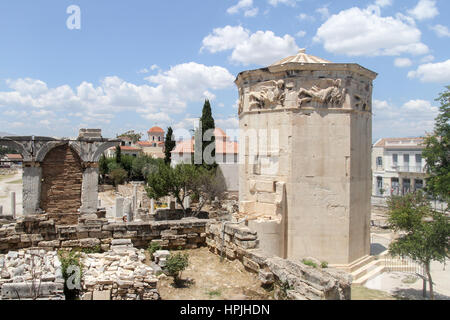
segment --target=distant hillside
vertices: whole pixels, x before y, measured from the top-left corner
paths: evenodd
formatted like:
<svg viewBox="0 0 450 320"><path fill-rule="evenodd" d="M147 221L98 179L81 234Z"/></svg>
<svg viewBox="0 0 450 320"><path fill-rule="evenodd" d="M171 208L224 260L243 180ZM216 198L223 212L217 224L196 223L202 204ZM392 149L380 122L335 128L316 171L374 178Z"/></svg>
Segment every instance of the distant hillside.
<svg viewBox="0 0 450 320"><path fill-rule="evenodd" d="M4 132L0 132L0 136L13 136L15 135L10 133Z"/></svg>

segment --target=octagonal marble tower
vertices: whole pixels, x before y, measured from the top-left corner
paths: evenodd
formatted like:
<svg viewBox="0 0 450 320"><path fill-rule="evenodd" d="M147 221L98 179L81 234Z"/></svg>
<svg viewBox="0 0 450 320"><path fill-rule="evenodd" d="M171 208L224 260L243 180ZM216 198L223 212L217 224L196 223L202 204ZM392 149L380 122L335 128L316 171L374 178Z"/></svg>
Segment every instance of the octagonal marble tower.
<svg viewBox="0 0 450 320"><path fill-rule="evenodd" d="M334 265L348 266L366 257L370 252L370 206L371 184L372 83L377 74L356 64L337 64L309 55L302 49L297 55L286 58L266 68L241 72L235 81L239 91L240 155L239 183L240 211L249 219L249 227L258 231L261 249L284 258L295 259L311 256Z"/></svg>

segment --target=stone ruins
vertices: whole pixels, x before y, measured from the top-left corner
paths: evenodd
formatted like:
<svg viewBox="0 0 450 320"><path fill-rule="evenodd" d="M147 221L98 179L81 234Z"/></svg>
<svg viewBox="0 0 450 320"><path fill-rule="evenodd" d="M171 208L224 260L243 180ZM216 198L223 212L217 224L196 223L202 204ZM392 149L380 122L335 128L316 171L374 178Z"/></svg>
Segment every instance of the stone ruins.
<svg viewBox="0 0 450 320"><path fill-rule="evenodd" d="M239 91L240 153L239 194L240 210L250 221L249 226L258 233L263 248L268 252L284 258L295 259L311 256L335 265L346 266L368 255L370 251L370 235L371 151L372 113L371 109L372 83L377 74L356 64L333 63L307 54L302 50L296 55L282 60L266 68L241 72L235 81Z"/></svg>
<svg viewBox="0 0 450 320"><path fill-rule="evenodd" d="M45 212L51 214L69 213L76 215L80 213L85 214L96 214L98 206L98 177L99 173L98 162L104 151L111 147L118 145L121 141L102 138L100 129L81 129L76 140L34 136L28 137L6 137L0 138L0 145L11 147L19 151L23 157L23 215L33 215ZM73 221L78 220L75 215Z"/></svg>
<svg viewBox="0 0 450 320"><path fill-rule="evenodd" d="M100 129L81 129L77 139L60 139L45 137L3 137L0 143L18 150L23 155L23 215L0 219L0 299L64 299L61 261L57 253L76 250L81 253L83 272L79 296L85 300L159 300L157 274L164 268L171 249L183 250L207 246L211 252L229 260L237 260L247 271L255 273L263 286L279 285L284 288L285 299L350 299L352 277L344 271L327 267L327 262L336 267L349 269L354 262L364 260L369 253L370 244L371 144L371 108L372 82L377 74L356 64L337 64L306 54L303 49L296 55L282 60L266 68L242 72L236 79L239 95L240 140L239 213L232 202L225 206L228 212L227 218L212 219L215 204L211 204L211 211L197 217L184 217L171 199L167 199L169 209L156 209L154 199L148 199L142 182L119 186L112 201L115 205L109 217L98 201L98 161L104 151L119 144L119 140L102 138ZM154 253L155 262L147 263L144 250L150 245L163 249ZM306 265L302 259L315 259L316 267ZM36 278L42 286L42 290L36 288ZM35 263L41 267L38 271L33 267Z"/></svg>

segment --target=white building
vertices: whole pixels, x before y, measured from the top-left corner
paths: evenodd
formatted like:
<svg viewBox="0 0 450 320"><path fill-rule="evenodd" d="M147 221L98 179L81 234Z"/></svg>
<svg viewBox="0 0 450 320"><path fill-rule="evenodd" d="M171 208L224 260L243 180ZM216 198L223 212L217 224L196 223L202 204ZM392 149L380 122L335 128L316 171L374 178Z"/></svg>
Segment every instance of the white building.
<svg viewBox="0 0 450 320"><path fill-rule="evenodd" d="M377 141L374 145L372 151L372 164L373 182L372 195L379 196L402 195L409 192L424 188L426 175L425 172L425 161L422 157L423 143L423 138L384 138Z"/></svg>
<svg viewBox="0 0 450 320"><path fill-rule="evenodd" d="M239 175L238 160L238 142L234 141L230 141L229 137L225 133L222 129L216 128L214 132L216 144L215 154L216 162L220 168L225 179L228 191L238 191L239 180L238 173ZM194 149L195 141L193 137L192 139L177 142L176 146L171 153L171 164L174 166L181 163L192 163L194 156Z"/></svg>

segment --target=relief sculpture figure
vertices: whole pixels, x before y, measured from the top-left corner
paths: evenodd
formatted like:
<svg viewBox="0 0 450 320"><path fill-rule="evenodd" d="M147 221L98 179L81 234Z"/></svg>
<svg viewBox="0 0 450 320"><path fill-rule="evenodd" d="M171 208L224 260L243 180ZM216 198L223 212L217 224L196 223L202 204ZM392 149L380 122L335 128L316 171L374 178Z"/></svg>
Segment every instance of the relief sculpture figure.
<svg viewBox="0 0 450 320"><path fill-rule="evenodd" d="M326 88L321 88L315 85L309 90L302 88L299 92L299 106L301 107L303 104L315 101L319 103L325 104L331 106L337 106L341 105L344 101L346 92L346 88L341 88L341 78L336 80L327 80L327 82L330 86Z"/></svg>
<svg viewBox="0 0 450 320"><path fill-rule="evenodd" d="M285 84L283 80L276 81L269 81L268 83L273 84L269 86L262 86L259 91L255 91L250 93L250 110L254 108L260 108L269 107L275 105L283 105L285 98Z"/></svg>

